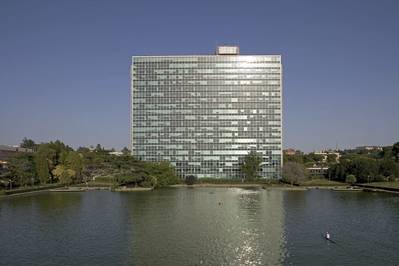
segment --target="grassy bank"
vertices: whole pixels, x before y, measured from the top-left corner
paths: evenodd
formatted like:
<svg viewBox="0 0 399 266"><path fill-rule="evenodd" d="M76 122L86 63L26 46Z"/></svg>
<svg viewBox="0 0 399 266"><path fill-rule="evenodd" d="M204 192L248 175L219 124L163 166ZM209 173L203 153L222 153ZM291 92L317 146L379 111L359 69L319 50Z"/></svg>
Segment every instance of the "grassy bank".
<svg viewBox="0 0 399 266"><path fill-rule="evenodd" d="M279 180L265 179L244 180L240 179L235 179L217 178L199 178L196 183L199 184L225 184L223 185L232 184L253 184L264 185L279 184L280 182Z"/></svg>
<svg viewBox="0 0 399 266"><path fill-rule="evenodd" d="M326 179L322 178L324 179L313 179L305 181L300 184L300 186L326 186L330 187L341 186L348 186L348 184L346 183L335 181L330 180Z"/></svg>
<svg viewBox="0 0 399 266"><path fill-rule="evenodd" d="M399 181L394 181L396 182L374 182L362 184L362 186L367 187L373 188L390 189L398 190L399 192Z"/></svg>
<svg viewBox="0 0 399 266"><path fill-rule="evenodd" d="M89 181L91 182L78 184L70 185L73 187L114 187L118 186L118 183L114 182L105 182Z"/></svg>
<svg viewBox="0 0 399 266"><path fill-rule="evenodd" d="M13 195L26 193L40 191L56 188L65 186L62 184L57 183L55 184L50 184L35 186L26 187L22 187L14 189L8 190L2 190L0 193L0 195Z"/></svg>
<svg viewBox="0 0 399 266"><path fill-rule="evenodd" d="M252 180L246 180L242 181L241 179L219 179L201 178L203 179L198 179L195 183L196 186L232 186L239 187L239 186L246 187L251 186L272 187L291 187L291 183L283 182L283 180L258 179ZM294 184L294 186L299 187L313 187L311 186L325 187L348 186L348 183L336 181L329 180L324 178L318 178L316 179L311 179L304 181L299 184ZM184 186L184 184L179 184L175 186Z"/></svg>

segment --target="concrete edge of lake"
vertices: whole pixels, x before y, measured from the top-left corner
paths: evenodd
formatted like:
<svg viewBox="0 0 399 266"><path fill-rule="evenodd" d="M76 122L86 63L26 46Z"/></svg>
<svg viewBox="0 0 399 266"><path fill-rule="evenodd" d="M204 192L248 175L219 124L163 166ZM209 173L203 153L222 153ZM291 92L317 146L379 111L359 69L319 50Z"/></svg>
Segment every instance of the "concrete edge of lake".
<svg viewBox="0 0 399 266"><path fill-rule="evenodd" d="M280 184L239 183L235 184L227 184L203 183L190 185L184 184L178 184L167 186L170 188L236 188L257 189L272 190L295 191L302 191L318 189L323 190L330 190L338 192L379 192L399 194L399 190L390 188L366 185L346 186L292 186ZM103 190L119 192L141 192L154 190L154 188L138 187L118 187L112 190L110 186L72 186L68 187L62 186L64 187L44 187L30 191L15 191L11 194L6 194L0 195L0 198L5 198L33 194L48 192L85 192L99 190Z"/></svg>
<svg viewBox="0 0 399 266"><path fill-rule="evenodd" d="M71 186L69 187L64 187L52 189L48 190L51 192L83 192L97 190L110 190L110 188L108 187L77 187Z"/></svg>
<svg viewBox="0 0 399 266"><path fill-rule="evenodd" d="M293 186L276 185L256 184L258 183L250 184L252 183L244 184L222 184L206 183L202 183L200 184L195 184L191 185L183 184L178 184L169 186L169 187L176 188L247 188L264 189L268 189L289 190L298 190L302 191L307 189L305 187Z"/></svg>
<svg viewBox="0 0 399 266"><path fill-rule="evenodd" d="M155 188L149 187L150 188L146 187L119 187L114 189L115 192L132 192L147 191L151 191Z"/></svg>

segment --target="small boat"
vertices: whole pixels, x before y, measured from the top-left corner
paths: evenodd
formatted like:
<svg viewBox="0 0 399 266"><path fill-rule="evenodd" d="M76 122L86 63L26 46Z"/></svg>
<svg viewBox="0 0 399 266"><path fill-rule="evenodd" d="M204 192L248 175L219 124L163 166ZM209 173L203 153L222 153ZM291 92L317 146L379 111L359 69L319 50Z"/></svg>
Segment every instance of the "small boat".
<svg viewBox="0 0 399 266"><path fill-rule="evenodd" d="M328 241L335 244L337 243L329 237L326 236L328 235L322 235L323 238Z"/></svg>

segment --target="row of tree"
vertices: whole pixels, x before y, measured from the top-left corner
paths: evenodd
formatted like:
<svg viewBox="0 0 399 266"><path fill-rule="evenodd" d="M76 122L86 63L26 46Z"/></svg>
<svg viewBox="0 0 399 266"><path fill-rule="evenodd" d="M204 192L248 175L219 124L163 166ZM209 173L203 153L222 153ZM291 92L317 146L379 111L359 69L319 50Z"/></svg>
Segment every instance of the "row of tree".
<svg viewBox="0 0 399 266"><path fill-rule="evenodd" d="M399 141L390 146L386 146L381 149L367 150L348 150L344 151L339 163L332 164L327 175L328 178L335 180L351 182L362 182L385 181L393 181L399 178Z"/></svg>
<svg viewBox="0 0 399 266"><path fill-rule="evenodd" d="M78 148L76 151L67 145L60 141L38 144L31 140L25 138L20 146L31 149L35 152L29 153L20 153L12 157L8 161L8 165L7 170L0 173L0 178L7 187L26 186L51 183L59 183L67 185L92 180L100 180L115 184L131 186L160 187L165 186L179 182L174 168L167 162L147 162L138 160L131 156L128 149L124 147L122 156L116 156L109 153L110 152L99 145L94 149L82 148Z"/></svg>
<svg viewBox="0 0 399 266"><path fill-rule="evenodd" d="M383 159L381 160L364 157L360 157L356 158L350 159L345 158L341 159L340 162L335 164L330 167L326 176L330 179L341 181L346 181L347 177L351 175L355 177L357 182L389 181L393 181L399 178L399 163L398 163L391 159Z"/></svg>
<svg viewBox="0 0 399 266"><path fill-rule="evenodd" d="M399 176L399 163L398 163L391 159L378 160L361 156L351 159L345 158L341 159L339 163L336 163L329 167L328 171L325 177L332 180L340 181L350 183L367 183L377 181L395 181ZM304 165L296 162L288 161L290 162L285 163L282 170L283 180L292 184L299 184L309 178L309 174Z"/></svg>
<svg viewBox="0 0 399 266"><path fill-rule="evenodd" d="M22 147L33 149L34 153L21 153L9 160L8 171L0 175L0 179L7 180L14 186L21 186L59 182L63 184L70 184L90 180L100 180L127 186L162 187L180 182L174 169L169 162L147 162L138 160L132 156L127 148L123 148L123 156L115 156L98 144L95 149L79 148L76 151L59 140L47 143L37 144L32 140L25 138L21 144ZM343 151L339 162L336 162L335 156L327 159L329 166L327 177L334 180L354 182L388 181L399 177L399 142L391 146L385 147L380 151L375 151L366 153L353 150ZM284 156L283 178L292 183L298 183L308 177L306 166L311 163L319 162L323 159L314 154L297 154L292 156ZM260 178L258 174L261 167L262 159L258 153L253 151L244 157L240 168L245 180L253 180Z"/></svg>
<svg viewBox="0 0 399 266"><path fill-rule="evenodd" d="M337 162L337 155L332 153L327 155L327 157L325 161L324 160L324 156L319 154L311 153L306 154L298 153L297 154L289 155L284 155L283 160L284 158L284 163L293 162L301 164L305 166L306 167L311 167L316 164L322 166L328 166Z"/></svg>
<svg viewBox="0 0 399 266"><path fill-rule="evenodd" d="M177 176L174 167L171 166L169 162L149 162L141 161L130 155L130 151L126 148L122 149L123 156L116 156L108 153L113 150L106 150L99 144L91 149L84 147L80 147L76 151L59 140L47 143L37 144L32 140L26 138L21 142L21 147L32 149L34 153L21 153L9 160L8 172L1 176L3 180L9 180L12 186L22 186L51 183L71 184L91 180L110 183L115 183L126 186L161 187L177 183L181 181ZM244 159L240 167L242 173L245 180L250 181L258 179L260 167L262 160L259 154L253 151L243 158Z"/></svg>
<svg viewBox="0 0 399 266"><path fill-rule="evenodd" d="M2 174L0 178L7 180L11 186L21 186L59 182L64 184L68 184L82 181L83 160L82 155L76 152L70 147L59 141L51 142L37 145L31 140L24 139L23 144L30 143L32 146L20 145L22 146L33 149L34 153L19 153L8 160L8 171Z"/></svg>
<svg viewBox="0 0 399 266"><path fill-rule="evenodd" d="M131 156L129 151L125 148L121 151L125 154L121 156L110 155L108 151L97 145L96 149L93 152L86 148L81 148L77 150L83 155L84 161L84 176L88 176L93 179L102 181L115 182L120 185L127 186L156 187L162 187L178 183L180 181L173 166L168 161L156 162L152 162L137 160L135 157Z"/></svg>
<svg viewBox="0 0 399 266"><path fill-rule="evenodd" d="M338 163L334 154L329 154L326 161L324 163L321 156L313 153L307 154L284 155L283 178L290 182L297 183L307 178L308 174L305 168L315 164L319 166L325 166L329 168L325 177L334 180L352 183L359 182L388 181L392 181L399 178L399 141L391 146L384 147L381 149L352 149L340 151L341 156Z"/></svg>

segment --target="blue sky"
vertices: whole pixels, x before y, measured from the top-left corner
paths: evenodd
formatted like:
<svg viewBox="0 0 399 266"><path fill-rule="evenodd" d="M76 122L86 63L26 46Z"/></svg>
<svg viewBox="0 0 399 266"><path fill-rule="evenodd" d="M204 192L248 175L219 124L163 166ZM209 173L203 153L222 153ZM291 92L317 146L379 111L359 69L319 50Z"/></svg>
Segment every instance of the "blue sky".
<svg viewBox="0 0 399 266"><path fill-rule="evenodd" d="M26 136L40 142L59 139L75 147L100 143L108 147L122 148L129 145L129 67L131 55L180 54L211 54L218 44L239 45L242 54L282 54L284 67L284 146L309 151L338 146L342 148L363 145L389 145L399 140L399 1L390 0L314 1L289 0L275 1L202 1L150 1L21 1L1 0L0 5L0 144L17 144Z"/></svg>

